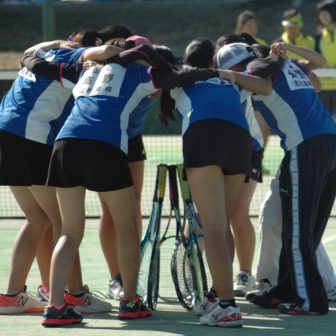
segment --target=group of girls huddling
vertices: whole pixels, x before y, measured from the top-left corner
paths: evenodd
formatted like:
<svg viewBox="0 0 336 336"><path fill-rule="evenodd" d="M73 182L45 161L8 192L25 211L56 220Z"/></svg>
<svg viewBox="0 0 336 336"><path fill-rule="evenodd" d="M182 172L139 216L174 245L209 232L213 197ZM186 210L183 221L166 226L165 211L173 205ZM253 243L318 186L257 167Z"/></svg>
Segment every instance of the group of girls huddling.
<svg viewBox="0 0 336 336"><path fill-rule="evenodd" d="M255 43L251 37L242 35L224 35L216 44L207 39L195 39L187 46L182 65L178 66L171 50L165 46L153 45L147 38L135 35L124 26L110 26L99 32L87 30L72 34L67 41L44 42L26 50L18 77L2 101L0 109L0 185L8 185L27 219L14 244L7 292L0 295L0 314L44 312L42 326L58 326L80 323L84 317L80 314L111 311L112 305L94 295L83 283L78 250L84 233L85 221L85 191L97 191L102 207L100 230L101 243L112 279L109 288L110 297L120 300L118 319L148 318L153 313L136 293L140 259L141 215L140 203L145 157L142 134L147 113L153 104L153 99L160 99L159 118L166 124L178 116L182 123L183 157L192 196L204 229L204 245L213 283L204 301L195 304L194 313L200 316L200 324L227 327L242 327L242 314L234 299L232 266L235 244L239 246L239 236L233 228L234 240L230 228L231 217L247 205L241 200L252 198L255 183L261 180L263 138L254 114L255 105L274 132L279 135L285 154L280 173L280 185L283 213L283 248L281 254L279 284L254 301L255 305L278 307L280 312L288 314L325 314L329 310L326 295L316 264L315 250L319 244L328 219L336 192L336 125L315 92L311 70L324 65L325 59L317 52L280 42L268 48ZM42 301L27 293L25 285L30 268L36 256L43 284L37 289ZM288 50L306 60L298 62L285 58Z"/></svg>

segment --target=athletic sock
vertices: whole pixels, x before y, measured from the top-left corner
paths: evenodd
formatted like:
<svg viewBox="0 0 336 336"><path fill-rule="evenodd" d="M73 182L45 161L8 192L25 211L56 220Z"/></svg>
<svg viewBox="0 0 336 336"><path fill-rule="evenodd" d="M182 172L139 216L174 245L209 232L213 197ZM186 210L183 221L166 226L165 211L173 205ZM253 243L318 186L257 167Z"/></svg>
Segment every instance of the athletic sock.
<svg viewBox="0 0 336 336"><path fill-rule="evenodd" d="M14 297L20 294L22 291L17 291L19 292L11 293L6 293L5 296L10 297Z"/></svg>
<svg viewBox="0 0 336 336"><path fill-rule="evenodd" d="M218 295L217 291L212 288L211 288L209 292L207 293L213 297L218 297Z"/></svg>
<svg viewBox="0 0 336 336"><path fill-rule="evenodd" d="M119 280L118 281L122 287L122 280L121 275L119 272L113 279Z"/></svg>
<svg viewBox="0 0 336 336"><path fill-rule="evenodd" d="M236 299L233 299L229 300L220 300L219 302L219 306L224 309L230 306L232 306L236 307L235 300Z"/></svg>

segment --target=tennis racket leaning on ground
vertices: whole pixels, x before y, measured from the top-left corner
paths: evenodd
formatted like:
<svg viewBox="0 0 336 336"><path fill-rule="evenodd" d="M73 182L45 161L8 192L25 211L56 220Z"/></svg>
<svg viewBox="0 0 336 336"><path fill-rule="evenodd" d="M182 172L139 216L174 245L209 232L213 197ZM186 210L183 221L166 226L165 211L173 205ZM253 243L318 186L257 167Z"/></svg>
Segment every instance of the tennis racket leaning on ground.
<svg viewBox="0 0 336 336"><path fill-rule="evenodd" d="M148 225L141 242L141 261L138 284L137 292L142 296L144 300L151 309L155 309L157 303L158 297L160 258L160 226L163 202L165 192L168 166L164 164L160 164L157 168L157 174L155 184L152 209Z"/></svg>
<svg viewBox="0 0 336 336"><path fill-rule="evenodd" d="M179 205L179 196L177 184L176 171L176 165L170 165L168 168L169 196L170 204L170 213L168 218L167 223L165 228L162 227L163 234L161 235L160 242L160 273L159 298L164 301L170 303L176 303L177 300L175 288L171 277L167 276L167 267L169 267L171 263L171 258L172 246L174 246L174 241L176 240L176 236L175 227L181 227L181 217Z"/></svg>
<svg viewBox="0 0 336 336"><path fill-rule="evenodd" d="M204 294L207 290L207 279L202 254L199 247L197 239L197 229L194 224L197 223L195 209L191 197L183 165L177 165L175 168L175 182L177 172L180 189L184 205L184 219L183 224L177 220L176 236L176 240L171 262L171 271L177 296L182 306L189 310L196 304L204 300ZM177 183L173 182L174 188L177 188ZM177 203L177 213L179 213Z"/></svg>

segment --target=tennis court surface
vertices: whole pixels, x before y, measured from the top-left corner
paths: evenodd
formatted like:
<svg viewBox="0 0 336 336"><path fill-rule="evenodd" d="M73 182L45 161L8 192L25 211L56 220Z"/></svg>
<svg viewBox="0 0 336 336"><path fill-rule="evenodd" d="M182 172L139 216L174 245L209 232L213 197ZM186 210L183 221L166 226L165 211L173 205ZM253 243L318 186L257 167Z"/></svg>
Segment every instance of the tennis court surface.
<svg viewBox="0 0 336 336"><path fill-rule="evenodd" d="M43 328L40 324L42 320L40 315L28 315L0 316L0 336L35 335L68 335L73 332L76 336L109 335L191 335L195 336L208 334L213 335L245 335L252 336L263 335L298 336L309 335L313 336L336 335L336 303L331 304L329 314L325 316L288 316L279 314L277 310L260 308L241 299L237 301L243 313L244 325L243 329L229 329L200 326L196 316L182 308L174 296L170 274L170 260L172 249L169 245L162 250L162 264L160 288L160 296L172 302L168 303L160 299L154 316L150 318L126 322L120 321L116 318L118 302L112 301L114 307L111 313L105 313L90 315L85 315L83 324L70 327L63 327L55 329ZM88 220L86 233L81 248L81 255L84 283L88 284L91 291L107 292L108 272L100 247L97 228L98 220ZM0 292L5 292L9 270L10 256L14 239L23 221L3 220L0 223L0 248L1 252L0 265L1 274L0 283ZM335 268L336 266L336 219L332 217L324 236L325 246ZM28 291L35 291L40 282L39 274L35 263L27 281ZM257 218L252 219L257 231ZM236 261L234 267L234 272L238 271ZM144 225L149 221L145 217Z"/></svg>

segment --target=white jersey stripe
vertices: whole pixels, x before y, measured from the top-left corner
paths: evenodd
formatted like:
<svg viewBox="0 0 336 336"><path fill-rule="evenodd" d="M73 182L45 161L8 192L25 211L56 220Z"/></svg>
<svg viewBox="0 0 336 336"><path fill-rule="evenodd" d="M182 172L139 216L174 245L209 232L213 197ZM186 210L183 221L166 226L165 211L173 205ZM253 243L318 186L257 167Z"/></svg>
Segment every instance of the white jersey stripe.
<svg viewBox="0 0 336 336"><path fill-rule="evenodd" d="M249 128L249 131L251 136L254 140L258 142L259 145L262 149L264 146L264 141L262 132L260 127L259 124L256 119L255 114L252 103L252 99L251 94L246 100L246 105L245 114Z"/></svg>
<svg viewBox="0 0 336 336"><path fill-rule="evenodd" d="M26 123L25 138L43 143L47 143L47 140L50 133L51 126L50 121L57 119L62 113L67 102L71 95L71 91L63 87L60 83L56 81L52 81L46 90L44 90L35 103L32 110L29 114Z"/></svg>
<svg viewBox="0 0 336 336"><path fill-rule="evenodd" d="M144 91L154 92L155 90L152 82L145 83L139 84L134 92L127 102L121 114L120 118L121 138L120 149L126 153L128 153L128 135L127 131L128 127L130 114L133 112L139 103L145 96Z"/></svg>
<svg viewBox="0 0 336 336"><path fill-rule="evenodd" d="M292 247L293 261L294 275L296 279L295 284L297 288L297 292L300 297L304 300L303 309L310 311L310 304L306 284L304 273L304 269L303 260L300 248L300 230L299 207L299 175L297 157L297 148L291 149L290 170L292 189Z"/></svg>
<svg viewBox="0 0 336 336"><path fill-rule="evenodd" d="M303 141L302 133L295 113L289 104L274 90L273 90L271 95L267 96L254 96L254 100L261 100L266 106L273 114L277 121L277 125L279 129L282 133L286 135L285 144L287 150L291 150L296 146Z"/></svg>
<svg viewBox="0 0 336 336"><path fill-rule="evenodd" d="M178 109L183 118L182 121L182 135L185 135L184 134L188 128L190 123L190 116L192 112L192 104L191 100L182 88L176 88L172 90L171 91L171 95L174 100L178 102Z"/></svg>

